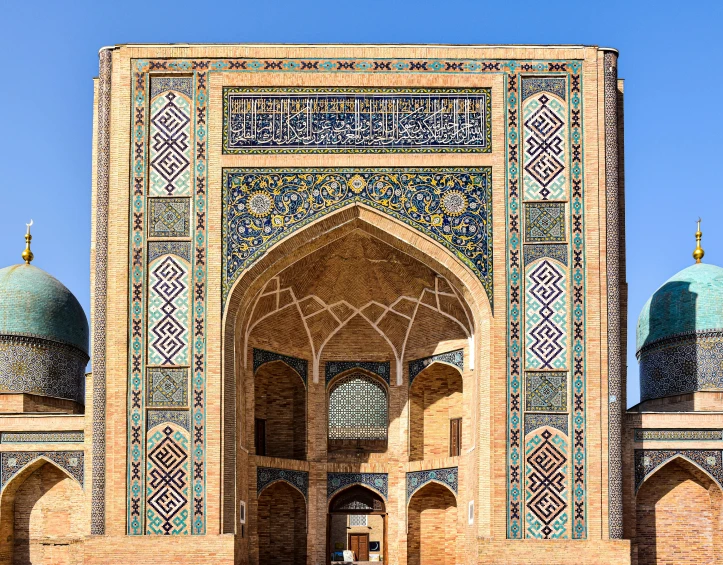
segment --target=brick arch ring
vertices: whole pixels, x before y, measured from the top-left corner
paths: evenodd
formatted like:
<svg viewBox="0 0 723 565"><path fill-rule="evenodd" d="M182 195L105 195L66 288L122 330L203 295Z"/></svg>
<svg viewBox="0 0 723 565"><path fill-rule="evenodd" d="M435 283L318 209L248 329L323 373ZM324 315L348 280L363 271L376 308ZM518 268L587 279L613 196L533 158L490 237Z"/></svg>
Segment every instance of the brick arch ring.
<svg viewBox="0 0 723 565"><path fill-rule="evenodd" d="M307 387L308 371L308 363L305 359L297 358L274 352L253 348L253 374L256 375L261 368L270 363L279 362L283 364L301 379L305 388Z"/></svg>
<svg viewBox="0 0 723 565"><path fill-rule="evenodd" d="M690 464L710 479L723 491L723 469L722 452L710 450L662 450L652 450L640 454L636 453L635 462L635 491L636 495L645 482L670 463L678 459L682 460ZM658 460L651 464L646 465L645 457L658 456Z"/></svg>
<svg viewBox="0 0 723 565"><path fill-rule="evenodd" d="M425 470L426 471L407 472L406 477L407 483L406 487L407 493L407 507L415 494L422 488L431 483L436 483L448 489L454 496L457 501L458 479L458 467L450 467L452 468Z"/></svg>

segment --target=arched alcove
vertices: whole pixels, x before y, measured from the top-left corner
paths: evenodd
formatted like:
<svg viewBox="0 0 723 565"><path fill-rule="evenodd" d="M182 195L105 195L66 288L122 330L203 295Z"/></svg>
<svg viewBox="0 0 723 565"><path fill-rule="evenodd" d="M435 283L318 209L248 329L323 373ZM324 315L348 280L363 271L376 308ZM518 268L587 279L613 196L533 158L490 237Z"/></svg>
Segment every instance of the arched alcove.
<svg viewBox="0 0 723 565"><path fill-rule="evenodd" d="M676 457L665 464L648 477L637 492L636 503L636 534L635 543L637 547L638 565L687 565L716 563L721 549L721 487L704 471L683 457Z"/></svg>
<svg viewBox="0 0 723 565"><path fill-rule="evenodd" d="M410 413L410 460L419 460L446 457L459 454L450 449L456 441L452 434L457 434L455 421L463 422L464 409L463 404L463 383L462 376L458 369L443 363L433 363L414 377L409 393ZM461 439L461 433L457 436Z"/></svg>
<svg viewBox="0 0 723 565"><path fill-rule="evenodd" d="M344 550L353 551L355 561L368 562L373 554L387 562L387 515L385 502L380 494L362 485L353 485L333 495L330 501L327 522L327 553L331 556Z"/></svg>
<svg viewBox="0 0 723 565"><path fill-rule="evenodd" d="M254 387L255 406L254 411L255 423L254 444L256 454L272 457L302 460L306 458L306 388L299 374L282 361L274 361L263 365L255 372Z"/></svg>
<svg viewBox="0 0 723 565"><path fill-rule="evenodd" d="M458 522L456 497L449 488L435 482L430 482L415 492L408 504L407 565L454 565L458 562L457 557Z"/></svg>
<svg viewBox="0 0 723 565"><path fill-rule="evenodd" d="M56 565L66 563L82 562L83 556L82 540L89 532L84 506L84 496L82 488L77 481L56 465L44 459L38 459L19 472L3 490L0 506L0 527L1 539L0 562L4 565Z"/></svg>
<svg viewBox="0 0 723 565"><path fill-rule="evenodd" d="M258 565L272 564L277 565L307 565L307 515L306 502L303 495L296 489L286 482L279 481L264 489L258 499Z"/></svg>

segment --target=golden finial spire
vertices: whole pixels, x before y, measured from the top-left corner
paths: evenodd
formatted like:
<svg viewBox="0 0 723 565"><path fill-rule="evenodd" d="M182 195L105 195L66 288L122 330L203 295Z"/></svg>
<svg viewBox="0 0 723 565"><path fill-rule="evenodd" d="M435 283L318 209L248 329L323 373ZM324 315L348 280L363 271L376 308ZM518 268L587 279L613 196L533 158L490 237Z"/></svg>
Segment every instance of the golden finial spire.
<svg viewBox="0 0 723 565"><path fill-rule="evenodd" d="M26 247L22 254L22 258L26 264L30 264L34 257L34 256L30 248L30 243L32 239L32 236L30 232L30 228L33 224L33 220L31 219L30 223L26 224L27 230L25 237Z"/></svg>
<svg viewBox="0 0 723 565"><path fill-rule="evenodd" d="M693 257L696 261L696 264L701 263L701 260L704 256L704 251L701 246L701 241L702 233L700 228L701 220L699 217L697 231L695 235L696 239L696 248L693 253Z"/></svg>

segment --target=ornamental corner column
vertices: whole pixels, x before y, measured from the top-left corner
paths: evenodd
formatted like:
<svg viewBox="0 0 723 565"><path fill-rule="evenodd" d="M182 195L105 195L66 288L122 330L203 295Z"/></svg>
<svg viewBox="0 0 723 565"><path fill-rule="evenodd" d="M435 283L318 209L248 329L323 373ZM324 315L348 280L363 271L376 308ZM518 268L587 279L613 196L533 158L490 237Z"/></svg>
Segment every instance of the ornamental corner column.
<svg viewBox="0 0 723 565"><path fill-rule="evenodd" d="M622 404L623 365L621 341L621 304L620 289L621 285L620 266L620 238L621 230L619 210L619 143L618 136L617 67L618 53L614 50L606 50L604 56L604 96L605 142L607 279L608 351L608 420L609 424L608 435L609 539L623 539L622 444L622 417L624 408Z"/></svg>

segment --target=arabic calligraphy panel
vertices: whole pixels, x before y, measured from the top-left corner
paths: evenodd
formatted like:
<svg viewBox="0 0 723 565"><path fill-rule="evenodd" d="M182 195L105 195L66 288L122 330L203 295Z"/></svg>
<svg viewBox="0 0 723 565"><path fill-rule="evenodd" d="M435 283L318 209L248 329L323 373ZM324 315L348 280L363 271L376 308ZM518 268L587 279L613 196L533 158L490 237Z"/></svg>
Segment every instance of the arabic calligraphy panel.
<svg viewBox="0 0 723 565"><path fill-rule="evenodd" d="M462 89L307 89L224 88L223 151L228 154L251 153L305 153L464 152L491 153L490 88Z"/></svg>

